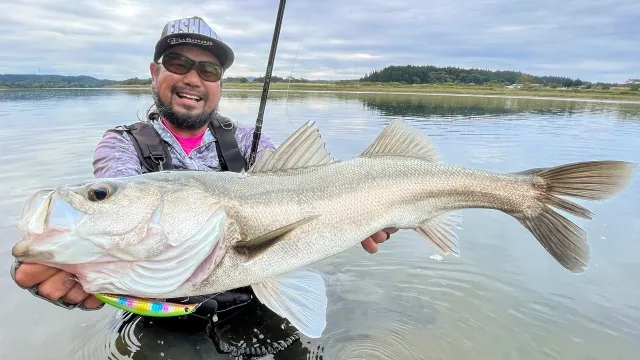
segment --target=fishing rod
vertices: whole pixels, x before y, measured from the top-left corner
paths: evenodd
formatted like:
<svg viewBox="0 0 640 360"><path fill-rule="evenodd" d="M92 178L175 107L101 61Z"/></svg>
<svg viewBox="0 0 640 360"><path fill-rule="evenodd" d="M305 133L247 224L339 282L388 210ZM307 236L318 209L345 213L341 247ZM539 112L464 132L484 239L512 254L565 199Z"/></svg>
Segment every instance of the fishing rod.
<svg viewBox="0 0 640 360"><path fill-rule="evenodd" d="M271 48L265 75L264 80L261 100L257 118L253 135L253 141L249 158L248 166L250 167L254 164L261 134L263 119L271 78L272 70L276 52L281 26L286 0L280 0L280 3L277 15L272 41Z"/></svg>

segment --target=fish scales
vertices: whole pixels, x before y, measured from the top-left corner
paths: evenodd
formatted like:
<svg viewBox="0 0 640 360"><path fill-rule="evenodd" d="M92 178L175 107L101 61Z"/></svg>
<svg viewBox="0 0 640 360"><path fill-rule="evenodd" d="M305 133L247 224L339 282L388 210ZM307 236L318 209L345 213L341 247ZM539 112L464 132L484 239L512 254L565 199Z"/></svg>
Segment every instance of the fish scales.
<svg viewBox="0 0 640 360"><path fill-rule="evenodd" d="M421 221L438 215L444 212L466 208L493 208L511 213L533 211L537 204L533 184L524 177L516 177L434 163L414 158L379 157L341 163L336 166L310 170L305 169L289 171L282 179L279 173L265 174L247 178L235 177L219 188L220 193L234 193L236 209L229 209L230 214L244 214L235 219L246 232L243 236L252 238L314 214L324 214L310 224L302 225L283 237L260 256L247 264L241 255L228 260L229 268L219 270L227 276L218 276L215 270L200 287L205 293L249 285L258 279L285 272L340 253L356 245L373 232L386 227L412 228ZM211 183L222 183L209 174L203 175ZM391 212L381 212L380 208L396 209ZM277 213L271 210L277 203Z"/></svg>
<svg viewBox="0 0 640 360"><path fill-rule="evenodd" d="M99 179L35 193L25 203L19 227L26 233L13 247L12 253L18 260L44 264L73 272L86 292L155 299L203 295L249 286L259 300L274 312L286 318L307 337L320 337L326 325L327 296L323 278L304 267L348 250L373 233L388 227L413 230L444 255L460 256L458 238L454 230L460 221L460 210L471 208L495 209L510 215L522 225L561 266L574 273L584 272L591 256L586 233L558 210L589 220L595 214L565 197L600 201L610 198L628 186L635 175L636 165L628 162L608 160L579 162L504 174L442 163L436 149L427 137L400 120L393 120L358 157L338 162L326 151L317 127L312 122L301 126L274 151L266 151L248 171L240 173L222 172L165 171L118 179Z"/></svg>

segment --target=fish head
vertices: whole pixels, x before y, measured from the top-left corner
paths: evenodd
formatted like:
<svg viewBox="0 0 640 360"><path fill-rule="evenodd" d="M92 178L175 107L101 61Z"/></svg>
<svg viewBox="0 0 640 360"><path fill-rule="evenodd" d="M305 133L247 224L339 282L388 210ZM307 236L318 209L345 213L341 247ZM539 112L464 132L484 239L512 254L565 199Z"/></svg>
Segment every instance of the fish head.
<svg viewBox="0 0 640 360"><path fill-rule="evenodd" d="M13 247L12 254L18 261L37 263L59 268L74 274L87 292L103 292L144 297L159 297L176 289L212 256L216 245L224 233L226 214L220 203L194 182L140 176L115 179L100 179L80 184L39 191L29 197L23 207L21 220L18 226L25 234Z"/></svg>
<svg viewBox="0 0 640 360"><path fill-rule="evenodd" d="M31 195L23 205L21 221L17 227L26 234L13 248L13 255L21 261L58 263L63 264L97 259L88 254L86 247L76 247L83 242L88 242L96 245L92 250L106 249L115 246L142 242L148 234L143 232L148 226L152 213L158 209L159 199L159 191L154 191L156 187L146 186L144 193L139 185L116 179L107 179L88 182L81 184L59 187L52 190L41 190Z"/></svg>

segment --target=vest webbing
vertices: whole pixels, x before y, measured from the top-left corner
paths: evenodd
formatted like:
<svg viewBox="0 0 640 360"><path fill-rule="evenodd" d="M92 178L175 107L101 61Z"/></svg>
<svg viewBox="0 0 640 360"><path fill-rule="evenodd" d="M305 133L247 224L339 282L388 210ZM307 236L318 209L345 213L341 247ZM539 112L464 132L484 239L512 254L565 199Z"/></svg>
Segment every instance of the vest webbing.
<svg viewBox="0 0 640 360"><path fill-rule="evenodd" d="M125 131L131 139L141 164L147 171L153 172L173 169L172 159L167 145L153 126L147 122L137 122L130 125L122 125L112 130L119 131ZM236 127L228 118L217 115L209 122L208 127L213 134L216 140L215 144L220 166L222 171L226 171L239 172L246 168L247 164L240 150L235 137Z"/></svg>

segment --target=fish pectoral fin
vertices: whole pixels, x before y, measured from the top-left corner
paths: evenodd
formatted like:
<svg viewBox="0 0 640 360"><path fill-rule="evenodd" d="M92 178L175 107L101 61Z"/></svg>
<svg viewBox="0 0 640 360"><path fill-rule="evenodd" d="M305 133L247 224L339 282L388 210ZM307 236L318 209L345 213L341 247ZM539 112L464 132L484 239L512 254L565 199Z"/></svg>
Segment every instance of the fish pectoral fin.
<svg viewBox="0 0 640 360"><path fill-rule="evenodd" d="M243 250L252 253L259 252L267 248L278 241L281 237L289 232L318 218L321 215L313 215L280 228L274 230L254 238L246 240L241 240L234 243L233 247L237 250Z"/></svg>
<svg viewBox="0 0 640 360"><path fill-rule="evenodd" d="M262 281L251 286L259 301L276 314L289 320L292 325L305 335L312 338L320 337L326 326L327 299L324 280L317 274L307 271L298 271Z"/></svg>
<svg viewBox="0 0 640 360"><path fill-rule="evenodd" d="M257 159L253 166L248 171L248 173L253 173L312 167L330 164L337 162L328 152L325 148L325 143L320 134L318 128L314 122L308 122L299 128L291 135L274 151L268 150L264 155Z"/></svg>
<svg viewBox="0 0 640 360"><path fill-rule="evenodd" d="M403 120L392 120L379 135L360 156L362 157L385 156L393 155L398 156L416 157L428 161L435 162L439 162L439 153L436 147L426 135L421 130L409 127Z"/></svg>
<svg viewBox="0 0 640 360"><path fill-rule="evenodd" d="M439 251L445 255L452 254L455 256L460 256L460 252L457 235L452 229L460 224L462 220L462 215L460 211L452 211L424 221L414 228L415 231L434 245Z"/></svg>

